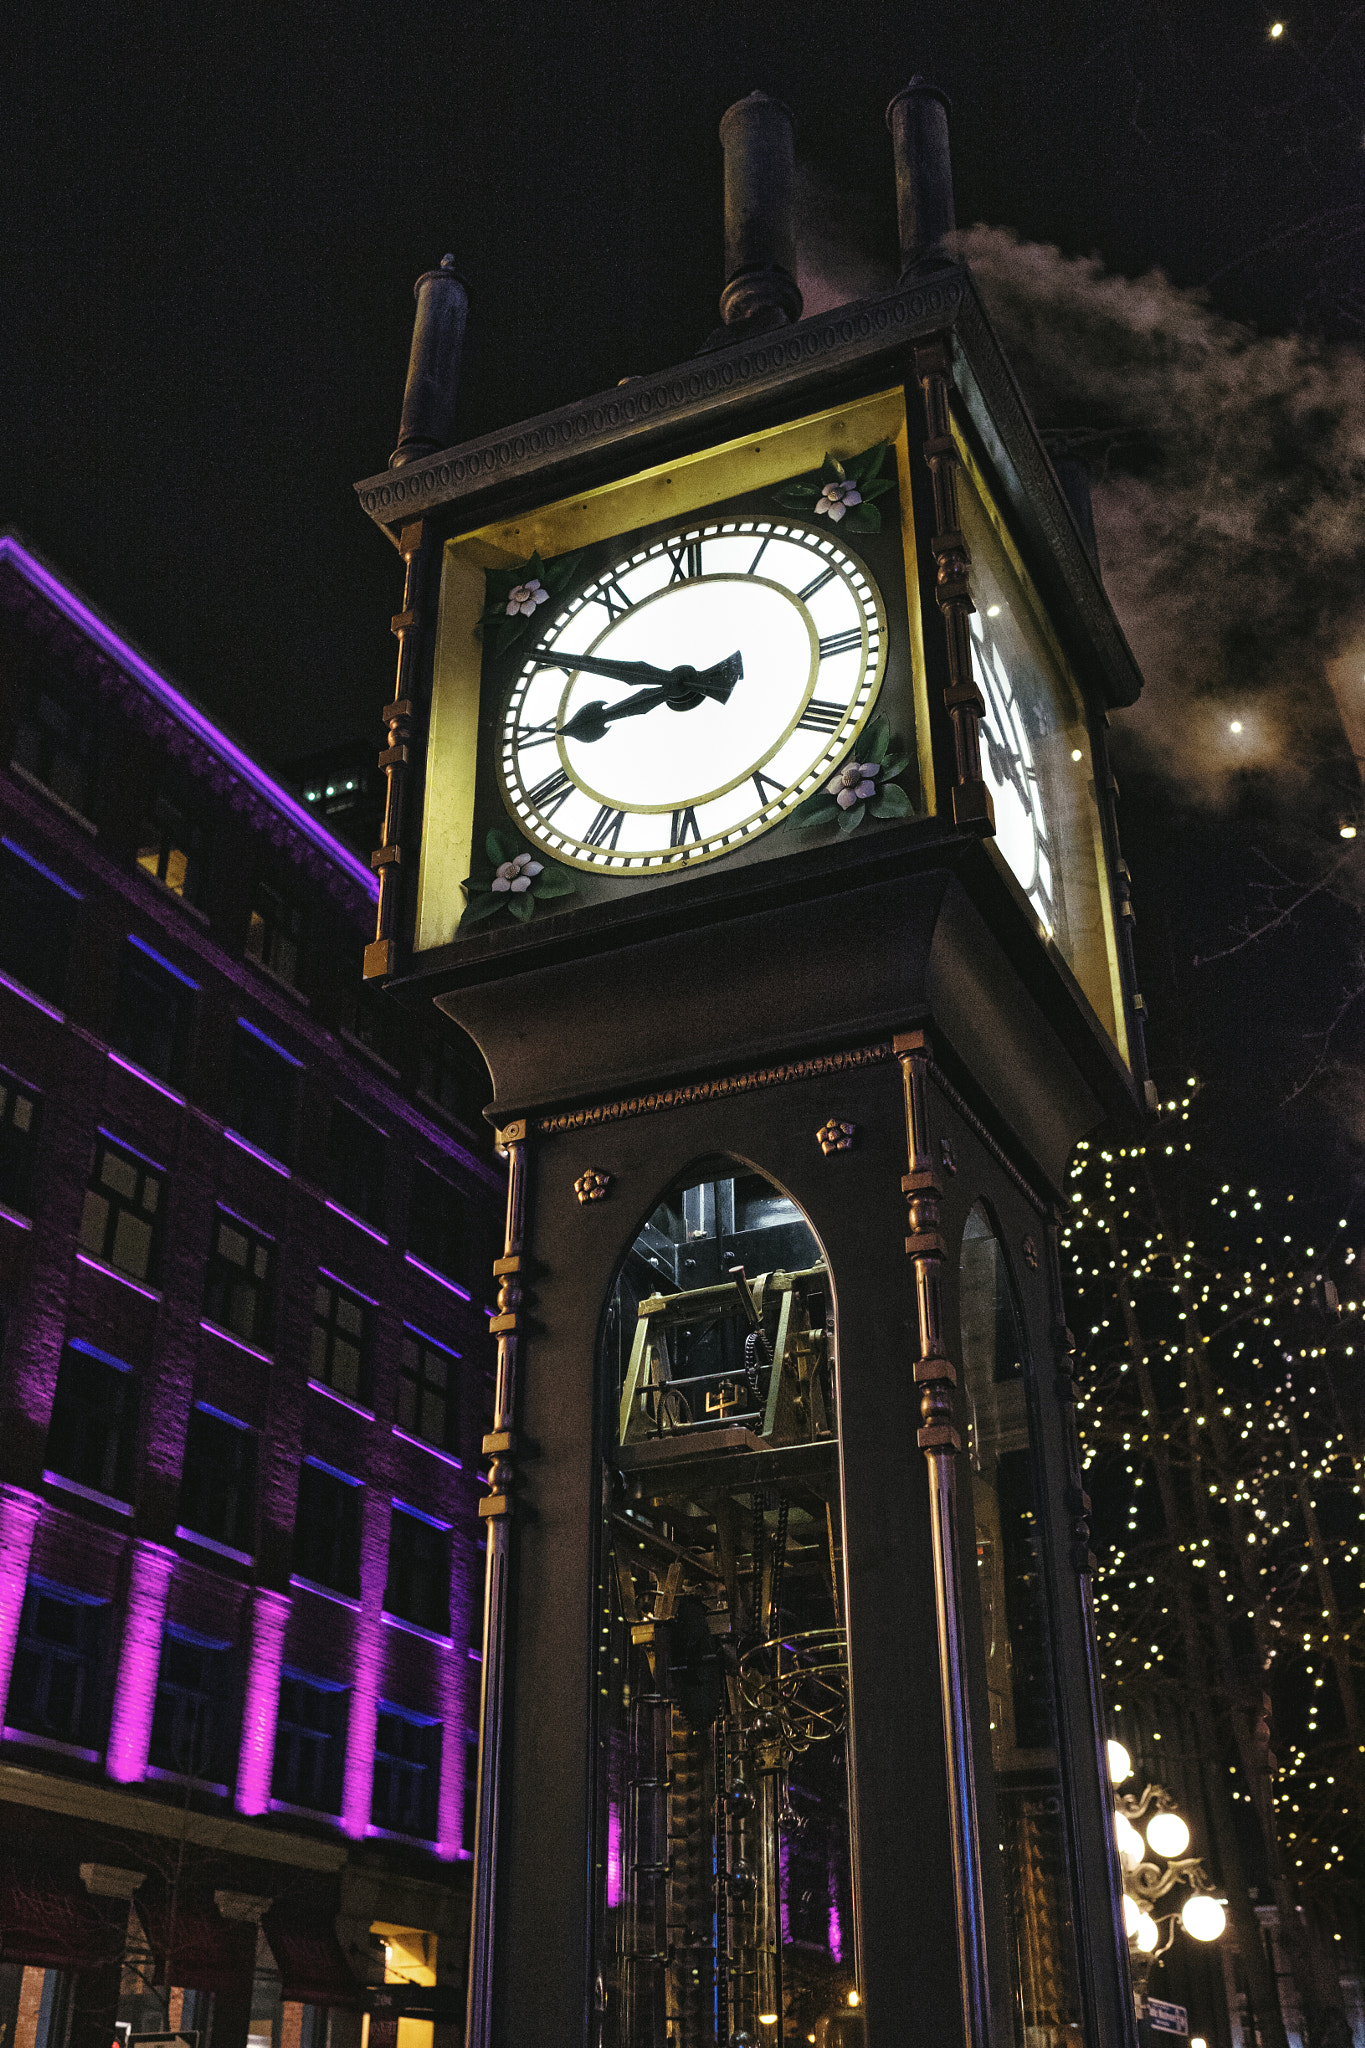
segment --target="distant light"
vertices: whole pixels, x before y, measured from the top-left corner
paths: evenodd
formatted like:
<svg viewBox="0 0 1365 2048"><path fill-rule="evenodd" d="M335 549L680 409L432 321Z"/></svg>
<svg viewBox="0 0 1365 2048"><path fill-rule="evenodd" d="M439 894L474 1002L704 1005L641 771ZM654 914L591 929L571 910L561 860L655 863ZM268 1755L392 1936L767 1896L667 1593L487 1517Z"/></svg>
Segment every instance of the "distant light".
<svg viewBox="0 0 1365 2048"><path fill-rule="evenodd" d="M1188 1934L1201 1941L1213 1941L1221 1936L1226 1926L1226 1914L1221 1903L1205 1894L1192 1894L1184 1903L1180 1915L1182 1924Z"/></svg>
<svg viewBox="0 0 1365 2048"><path fill-rule="evenodd" d="M999 616L1002 608L999 604L988 606L986 613L986 617L993 618Z"/></svg>
<svg viewBox="0 0 1365 2048"><path fill-rule="evenodd" d="M860 1995L856 1989L850 1990L847 1996L847 2001L850 2007L856 2007L860 2002Z"/></svg>
<svg viewBox="0 0 1365 2048"><path fill-rule="evenodd" d="M1271 24L1268 33L1271 40L1278 40L1284 35L1285 23L1278 21Z"/></svg>
<svg viewBox="0 0 1365 2048"><path fill-rule="evenodd" d="M762 2013L758 2015L759 2023L765 2026L775 2026L777 2023L778 2015L774 2013Z"/></svg>
<svg viewBox="0 0 1365 2048"><path fill-rule="evenodd" d="M1082 749L1076 748L1072 750L1071 755L1073 762L1080 762L1083 757Z"/></svg>
<svg viewBox="0 0 1365 2048"><path fill-rule="evenodd" d="M1357 828L1354 824L1342 823L1339 828L1340 838L1347 840L1354 839L1357 835Z"/></svg>
<svg viewBox="0 0 1365 2048"><path fill-rule="evenodd" d="M1110 1739L1106 1744L1110 1782L1115 1785L1122 1784L1132 1773L1132 1762L1130 1754L1124 1745L1116 1740Z"/></svg>
<svg viewBox="0 0 1365 2048"><path fill-rule="evenodd" d="M1189 2044L1189 2048L1207 2048L1207 2043L1203 2037L1196 2036L1191 2038Z"/></svg>
<svg viewBox="0 0 1365 2048"><path fill-rule="evenodd" d="M1230 730L1235 734L1240 734L1243 730L1243 723L1239 720L1233 720L1230 725Z"/></svg>

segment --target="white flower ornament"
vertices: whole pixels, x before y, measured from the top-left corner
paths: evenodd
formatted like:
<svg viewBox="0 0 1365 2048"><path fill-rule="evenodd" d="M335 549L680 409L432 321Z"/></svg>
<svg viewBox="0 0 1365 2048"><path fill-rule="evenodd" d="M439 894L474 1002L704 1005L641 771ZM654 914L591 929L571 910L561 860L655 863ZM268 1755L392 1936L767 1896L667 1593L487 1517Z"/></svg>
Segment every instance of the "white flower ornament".
<svg viewBox="0 0 1365 2048"><path fill-rule="evenodd" d="M870 799L877 793L876 780L882 765L878 763L846 764L827 784L827 793L834 796L840 809L848 810L858 803Z"/></svg>
<svg viewBox="0 0 1365 2048"><path fill-rule="evenodd" d="M505 613L508 617L519 615L532 616L538 606L548 601L549 593L538 578L533 578L524 583L514 586L509 593Z"/></svg>
<svg viewBox="0 0 1365 2048"><path fill-rule="evenodd" d="M529 889L532 879L543 872L543 864L536 861L528 854L524 853L499 865L490 886L493 893L524 893Z"/></svg>
<svg viewBox="0 0 1365 2048"><path fill-rule="evenodd" d="M821 495L814 508L817 515L826 515L836 523L844 518L848 510L862 502L862 495L855 484L847 480L836 480L825 484Z"/></svg>

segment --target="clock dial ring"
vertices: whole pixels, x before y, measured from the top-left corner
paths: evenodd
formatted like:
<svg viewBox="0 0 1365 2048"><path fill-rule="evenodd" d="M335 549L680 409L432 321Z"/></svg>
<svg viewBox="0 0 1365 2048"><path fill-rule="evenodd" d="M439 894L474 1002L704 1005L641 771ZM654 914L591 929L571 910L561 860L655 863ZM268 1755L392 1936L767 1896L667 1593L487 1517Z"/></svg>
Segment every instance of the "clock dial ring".
<svg viewBox="0 0 1365 2048"><path fill-rule="evenodd" d="M881 690L887 651L886 611L868 567L830 532L793 519L738 517L690 527L621 556L560 608L512 684L501 726L497 767L503 800L517 825L555 860L596 872L626 875L679 870L735 851L784 819L846 760ZM644 658L648 677L679 675L680 659L699 671L741 653L741 675L725 702L663 708L663 694L574 670L573 656L607 652ZM689 785L680 758L691 753L696 779ZM576 709L579 731L566 737L561 729ZM672 813L667 842L656 822Z"/></svg>

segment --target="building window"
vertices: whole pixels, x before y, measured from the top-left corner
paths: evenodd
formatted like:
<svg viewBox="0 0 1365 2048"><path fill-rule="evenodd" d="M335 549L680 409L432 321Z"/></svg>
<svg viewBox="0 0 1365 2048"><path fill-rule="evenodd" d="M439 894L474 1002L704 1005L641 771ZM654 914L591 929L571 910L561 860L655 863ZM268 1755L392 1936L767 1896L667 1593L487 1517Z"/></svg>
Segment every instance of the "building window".
<svg viewBox="0 0 1365 2048"><path fill-rule="evenodd" d="M156 1277L165 1180L161 1170L101 1134L96 1146L95 1159L80 1226L80 1243L87 1252L139 1280L150 1281Z"/></svg>
<svg viewBox="0 0 1365 2048"><path fill-rule="evenodd" d="M418 1330L404 1326L396 1414L397 1425L411 1435L440 1449L452 1448L456 1409L456 1367L459 1356Z"/></svg>
<svg viewBox="0 0 1365 2048"><path fill-rule="evenodd" d="M286 1163L292 1160L301 1063L246 1021L240 1018L234 1039L228 1089L227 1126L278 1161Z"/></svg>
<svg viewBox="0 0 1365 2048"><path fill-rule="evenodd" d="M299 1575L349 1596L358 1596L362 1493L362 1482L311 1459L305 1459L301 1468L294 1548L294 1569Z"/></svg>
<svg viewBox="0 0 1365 2048"><path fill-rule="evenodd" d="M254 1551L254 1504L256 1465L256 1437L250 1428L212 1408L197 1403L190 1413L182 1481L180 1512L183 1525L219 1543L248 1554Z"/></svg>
<svg viewBox="0 0 1365 2048"><path fill-rule="evenodd" d="M204 881L204 836L200 826L190 821L186 814L163 793L157 793L142 824L136 863L144 872L187 902L197 905L202 901Z"/></svg>
<svg viewBox="0 0 1365 2048"><path fill-rule="evenodd" d="M408 1245L415 1256L442 1274L463 1278L470 1263L465 1201L457 1190L429 1168L418 1164L412 1173Z"/></svg>
<svg viewBox="0 0 1365 2048"><path fill-rule="evenodd" d="M340 1102L332 1105L326 1161L326 1188L333 1199L350 1213L375 1226L382 1224L384 1203L384 1173L387 1144L386 1134Z"/></svg>
<svg viewBox="0 0 1365 2048"><path fill-rule="evenodd" d="M168 1624L163 1636L149 1752L151 1766L181 1776L223 1785L229 1777L235 1707L231 1644L177 1624Z"/></svg>
<svg viewBox="0 0 1365 2048"><path fill-rule="evenodd" d="M462 1043L439 1025L429 1025L419 1050L418 1090L449 1114L477 1125L491 1091L491 1081L472 1047Z"/></svg>
<svg viewBox="0 0 1365 2048"><path fill-rule="evenodd" d="M450 1632L449 1560L449 1530L395 1503L391 1515L387 1581L383 1606L388 1613L443 1636Z"/></svg>
<svg viewBox="0 0 1365 2048"><path fill-rule="evenodd" d="M250 1345L268 1345L273 1325L274 1240L230 1213L218 1210L205 1291L205 1319Z"/></svg>
<svg viewBox="0 0 1365 2048"><path fill-rule="evenodd" d="M0 969L21 985L52 1003L61 1002L79 900L77 893L7 839L0 843Z"/></svg>
<svg viewBox="0 0 1365 2048"><path fill-rule="evenodd" d="M310 1348L310 1377L355 1401L367 1400L369 1376L369 1305L360 1297L323 1273L315 1285L315 1309Z"/></svg>
<svg viewBox="0 0 1365 2048"><path fill-rule="evenodd" d="M89 814L97 740L93 723L80 709L66 702L53 686L40 682L31 689L16 731L12 761L81 815Z"/></svg>
<svg viewBox="0 0 1365 2048"><path fill-rule="evenodd" d="M261 881L256 887L251 911L245 950L247 955L290 986L298 986L302 937L302 913L300 907Z"/></svg>
<svg viewBox="0 0 1365 2048"><path fill-rule="evenodd" d="M187 1063L195 993L199 985L134 936L129 938L123 952L117 1001L111 1037L115 1048L147 1073L171 1084L182 1081Z"/></svg>
<svg viewBox="0 0 1365 2048"><path fill-rule="evenodd" d="M346 1687L315 1678L286 1667L281 1681L271 1796L278 1800L331 1815L340 1812L349 1693Z"/></svg>
<svg viewBox="0 0 1365 2048"><path fill-rule="evenodd" d="M138 1413L138 1382L123 1363L74 1339L68 1344L61 1360L47 1442L46 1462L49 1469L96 1492L122 1501L132 1500Z"/></svg>
<svg viewBox="0 0 1365 2048"><path fill-rule="evenodd" d="M107 1604L34 1576L29 1580L22 1610L5 1719L10 1726L71 1744L93 1747L98 1732L100 1680Z"/></svg>
<svg viewBox="0 0 1365 2048"><path fill-rule="evenodd" d="M392 998L360 982L360 962L358 954L349 972L353 985L347 987L340 1003L340 1019L343 1029L386 1065L397 1073L401 1065L402 1041L402 1013Z"/></svg>
<svg viewBox="0 0 1365 2048"><path fill-rule="evenodd" d="M439 1721L381 1702L377 1720L374 1779L371 1820L376 1827L429 1840L435 1837L442 1729Z"/></svg>
<svg viewBox="0 0 1365 2048"><path fill-rule="evenodd" d="M39 1124L40 1099L37 1092L0 1069L0 1200L17 1212L30 1214L32 1179Z"/></svg>

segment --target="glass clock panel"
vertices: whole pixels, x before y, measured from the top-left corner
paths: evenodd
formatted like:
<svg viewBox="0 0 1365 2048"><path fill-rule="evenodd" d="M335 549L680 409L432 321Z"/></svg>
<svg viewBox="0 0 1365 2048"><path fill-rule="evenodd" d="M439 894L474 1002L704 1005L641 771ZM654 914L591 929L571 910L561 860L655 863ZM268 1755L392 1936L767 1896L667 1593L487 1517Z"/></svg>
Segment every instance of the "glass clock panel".
<svg viewBox="0 0 1365 2048"><path fill-rule="evenodd" d="M853 1878L847 1760L848 1700L831 1288L819 1245L800 1210L762 1177L718 1159L666 1194L629 1253L607 1314L602 1351L603 1391L610 1417L604 1476L594 1860L597 1982L604 2048L711 2048L839 2038L860 1998L853 1951Z"/></svg>
<svg viewBox="0 0 1365 2048"><path fill-rule="evenodd" d="M699 524L659 538L610 564L548 621L523 659L502 720L498 769L505 802L524 831L563 863L619 873L693 865L733 850L778 822L818 789L847 753L876 698L884 667L886 624L879 592L863 564L825 530L768 517Z"/></svg>
<svg viewBox="0 0 1365 2048"><path fill-rule="evenodd" d="M1071 1856L1061 1772L1048 1600L1039 1541L1037 1474L1028 1412L1027 1371L1022 1325L1000 1245L980 1203L970 1213L961 1251L960 1296L963 1377L990 1730L990 1751L1013 1997L1013 2036L1017 2048L1082 2048L1078 1947L1071 1898Z"/></svg>
<svg viewBox="0 0 1365 2048"><path fill-rule="evenodd" d="M966 448L959 445L965 464L959 482L961 524L972 556L971 586L975 610L970 620L974 673L986 707L979 729L983 772L992 794L996 823L995 845L1032 905L1044 933L1058 948L1125 1060L1127 1048L1103 839L1086 716L1039 599Z"/></svg>

